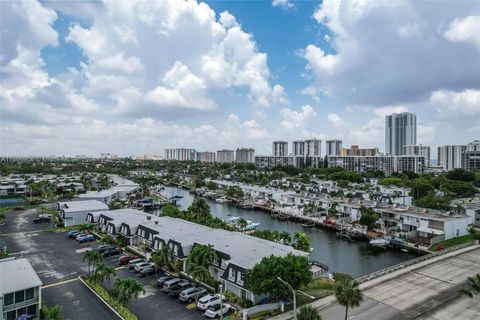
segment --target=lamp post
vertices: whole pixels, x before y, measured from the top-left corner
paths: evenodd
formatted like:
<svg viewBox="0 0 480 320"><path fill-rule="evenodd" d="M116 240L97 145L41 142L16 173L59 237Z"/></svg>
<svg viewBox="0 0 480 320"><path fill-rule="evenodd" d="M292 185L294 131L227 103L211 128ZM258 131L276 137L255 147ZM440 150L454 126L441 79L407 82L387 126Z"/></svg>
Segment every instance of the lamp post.
<svg viewBox="0 0 480 320"><path fill-rule="evenodd" d="M223 291L223 284L221 283L219 284L220 298L221 301L220 306L220 320L223 320L223 295L222 297Z"/></svg>
<svg viewBox="0 0 480 320"><path fill-rule="evenodd" d="M279 277L277 277L277 279L287 286L288 289L292 292L293 298L294 318L295 320L297 319L296 302L296 295L300 293L301 294L306 296L312 299L315 299L315 297L308 294L300 290L296 290L288 283Z"/></svg>

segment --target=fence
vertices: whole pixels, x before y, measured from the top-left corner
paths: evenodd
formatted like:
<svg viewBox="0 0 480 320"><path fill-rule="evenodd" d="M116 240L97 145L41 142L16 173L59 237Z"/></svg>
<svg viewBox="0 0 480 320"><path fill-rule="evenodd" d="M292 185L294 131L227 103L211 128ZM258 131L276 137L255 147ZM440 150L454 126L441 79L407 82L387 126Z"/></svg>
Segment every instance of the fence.
<svg viewBox="0 0 480 320"><path fill-rule="evenodd" d="M385 275L399 270L419 263L439 256L471 246L477 244L477 241L471 241L466 243L465 243L437 252L432 253L413 259L404 262L372 273L358 278L355 280L359 283L363 283L377 278Z"/></svg>
<svg viewBox="0 0 480 320"><path fill-rule="evenodd" d="M276 303L265 304L254 306L248 309L244 309L243 312L243 320L247 320L249 315L250 316L260 312L270 311L280 309L282 313L283 311L284 313L284 304L283 302L280 302Z"/></svg>

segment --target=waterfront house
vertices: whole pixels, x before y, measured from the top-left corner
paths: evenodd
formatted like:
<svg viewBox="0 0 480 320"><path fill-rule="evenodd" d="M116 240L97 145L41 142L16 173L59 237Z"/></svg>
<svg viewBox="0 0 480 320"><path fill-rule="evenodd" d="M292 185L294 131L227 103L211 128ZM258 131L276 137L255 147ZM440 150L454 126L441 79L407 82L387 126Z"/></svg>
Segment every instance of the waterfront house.
<svg viewBox="0 0 480 320"><path fill-rule="evenodd" d="M60 211L60 216L63 220L66 228L75 225L85 224L86 218L88 213L96 211L108 210L108 206L104 203L97 200L80 200L78 201L58 202L56 209Z"/></svg>
<svg viewBox="0 0 480 320"><path fill-rule="evenodd" d="M5 258L0 260L0 316L6 320L14 320L23 315L34 315L38 320L42 301L41 287L42 282L28 260L25 258L18 259L12 258Z"/></svg>

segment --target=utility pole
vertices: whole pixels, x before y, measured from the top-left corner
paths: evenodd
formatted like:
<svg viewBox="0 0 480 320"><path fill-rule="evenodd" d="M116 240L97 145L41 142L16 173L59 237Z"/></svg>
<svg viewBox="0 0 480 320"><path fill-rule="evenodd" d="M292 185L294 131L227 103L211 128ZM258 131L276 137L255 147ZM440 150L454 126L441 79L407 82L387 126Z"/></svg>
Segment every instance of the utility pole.
<svg viewBox="0 0 480 320"><path fill-rule="evenodd" d="M279 277L277 277L277 279L287 286L288 289L292 292L293 298L293 303L294 319L297 320L296 296L297 294L301 294L308 297L312 299L315 299L315 297L308 294L300 290L296 290L288 283Z"/></svg>

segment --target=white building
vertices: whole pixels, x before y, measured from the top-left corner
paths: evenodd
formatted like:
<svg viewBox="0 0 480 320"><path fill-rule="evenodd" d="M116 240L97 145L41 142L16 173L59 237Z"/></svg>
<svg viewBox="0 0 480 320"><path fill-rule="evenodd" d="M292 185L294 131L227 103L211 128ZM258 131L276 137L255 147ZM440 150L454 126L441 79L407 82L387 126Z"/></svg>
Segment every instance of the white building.
<svg viewBox="0 0 480 320"><path fill-rule="evenodd" d="M165 158L166 160L187 161L195 161L196 159L196 153L195 149L179 148L174 148L168 149L169 148L165 149Z"/></svg>
<svg viewBox="0 0 480 320"><path fill-rule="evenodd" d="M342 140L327 140L326 143L326 155L329 156L339 156L342 148Z"/></svg>
<svg viewBox="0 0 480 320"><path fill-rule="evenodd" d="M438 164L442 166L444 171L449 171L458 168L462 168L462 157L464 152L466 151L467 147L466 145L448 145L444 146L438 146Z"/></svg>
<svg viewBox="0 0 480 320"><path fill-rule="evenodd" d="M426 160L426 165L429 166L430 164L431 154L430 150L431 150L429 146L424 146L421 144L419 145L409 145L405 146L405 155L415 155L424 156Z"/></svg>
<svg viewBox="0 0 480 320"><path fill-rule="evenodd" d="M238 148L236 149L235 162L238 163L254 163L255 161L255 150L252 148Z"/></svg>
<svg viewBox="0 0 480 320"><path fill-rule="evenodd" d="M301 140L293 141L292 145L294 160L294 166L300 168L311 167L315 167L317 168L323 166L323 159L321 156L321 145L322 141L315 138L305 140Z"/></svg>
<svg viewBox="0 0 480 320"><path fill-rule="evenodd" d="M293 166L294 164L294 157L290 156L255 156L255 164L257 168L270 168L274 167L278 165L285 166L289 165Z"/></svg>
<svg viewBox="0 0 480 320"><path fill-rule="evenodd" d="M35 319L38 319L42 302L42 282L30 263L26 258L17 259L13 258L0 259L0 313L1 319L10 320L14 320L24 314L35 315Z"/></svg>
<svg viewBox="0 0 480 320"><path fill-rule="evenodd" d="M234 163L235 161L235 154L234 150L230 150L225 149L221 150L218 150L217 153L217 162L220 163Z"/></svg>
<svg viewBox="0 0 480 320"><path fill-rule="evenodd" d="M284 141L274 141L272 145L272 156L277 157L283 157L288 155L288 142Z"/></svg>
<svg viewBox="0 0 480 320"><path fill-rule="evenodd" d="M207 152L197 152L197 161L203 162L206 163L212 163L216 162L216 154L215 152L211 152L205 151Z"/></svg>
<svg viewBox="0 0 480 320"><path fill-rule="evenodd" d="M467 151L480 151L480 140L475 140L471 142L467 145Z"/></svg>
<svg viewBox="0 0 480 320"><path fill-rule="evenodd" d="M61 213L60 215L63 220L66 228L75 225L85 224L86 218L88 212L108 210L108 205L104 203L97 200L78 200L80 201L58 202L57 204L57 208Z"/></svg>
<svg viewBox="0 0 480 320"><path fill-rule="evenodd" d="M375 156L328 156L328 168L340 167L346 170L361 173L377 171L383 171L386 175L390 175L394 172L399 172L410 171L416 173L423 173L425 168L425 157L421 156L409 156L405 155L399 156L387 155L379 155Z"/></svg>
<svg viewBox="0 0 480 320"><path fill-rule="evenodd" d="M399 114L395 113L385 117L385 153L388 155L405 155L405 146L410 145L417 145L417 130L416 115L408 112L404 112Z"/></svg>

